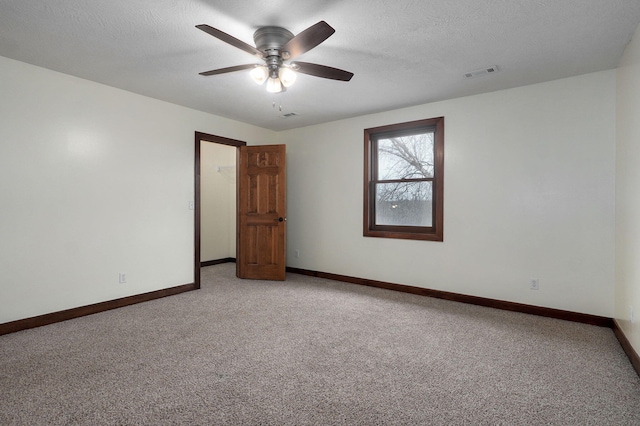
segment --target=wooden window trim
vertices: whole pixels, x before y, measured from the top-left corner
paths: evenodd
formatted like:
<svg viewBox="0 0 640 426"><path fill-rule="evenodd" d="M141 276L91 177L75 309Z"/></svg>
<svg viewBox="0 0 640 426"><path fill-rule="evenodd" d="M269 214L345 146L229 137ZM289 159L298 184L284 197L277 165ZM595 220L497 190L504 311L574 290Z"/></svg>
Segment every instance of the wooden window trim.
<svg viewBox="0 0 640 426"><path fill-rule="evenodd" d="M437 241L443 241L444 169L444 117L433 118L366 129L364 131L364 180L363 203L363 236L368 237L394 238L403 239ZM433 227L389 226L374 225L375 217L375 197L372 192L374 187L371 182L375 180L373 174L376 168L374 153L372 146L372 138L385 133L402 133L428 127L435 128L434 143L434 178L418 179L433 181L434 200L433 211Z"/></svg>

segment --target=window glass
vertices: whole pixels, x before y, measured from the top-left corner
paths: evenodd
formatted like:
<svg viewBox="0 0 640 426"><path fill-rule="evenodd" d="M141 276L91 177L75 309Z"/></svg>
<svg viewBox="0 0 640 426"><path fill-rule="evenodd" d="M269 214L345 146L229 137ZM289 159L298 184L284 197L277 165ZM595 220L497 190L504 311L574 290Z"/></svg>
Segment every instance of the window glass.
<svg viewBox="0 0 640 426"><path fill-rule="evenodd" d="M375 208L376 216L376 225L407 226L413 226L432 227L432 182L398 182L396 183L380 183L376 184L376 204Z"/></svg>
<svg viewBox="0 0 640 426"><path fill-rule="evenodd" d="M408 179L417 178L433 177L434 167L434 134L432 130L428 132L412 135L389 138L385 138L377 140L378 164L378 180Z"/></svg>

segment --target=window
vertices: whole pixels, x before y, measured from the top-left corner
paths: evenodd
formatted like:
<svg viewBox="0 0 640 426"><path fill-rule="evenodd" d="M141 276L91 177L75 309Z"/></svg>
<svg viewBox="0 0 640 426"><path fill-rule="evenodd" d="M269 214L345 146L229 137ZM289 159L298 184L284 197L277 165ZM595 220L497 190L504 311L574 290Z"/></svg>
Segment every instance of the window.
<svg viewBox="0 0 640 426"><path fill-rule="evenodd" d="M365 154L364 175L364 236L377 237L443 241L444 117L435 118L368 129L364 131Z"/></svg>

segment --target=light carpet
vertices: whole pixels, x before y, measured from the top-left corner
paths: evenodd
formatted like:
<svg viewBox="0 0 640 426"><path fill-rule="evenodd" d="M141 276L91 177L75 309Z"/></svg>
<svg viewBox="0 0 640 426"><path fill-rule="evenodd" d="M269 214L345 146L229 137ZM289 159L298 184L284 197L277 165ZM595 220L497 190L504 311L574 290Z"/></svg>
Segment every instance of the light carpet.
<svg viewBox="0 0 640 426"><path fill-rule="evenodd" d="M235 279L234 263L202 268L202 290L191 292L0 337L0 425L243 425L640 425L640 380L610 329L291 274L284 283Z"/></svg>

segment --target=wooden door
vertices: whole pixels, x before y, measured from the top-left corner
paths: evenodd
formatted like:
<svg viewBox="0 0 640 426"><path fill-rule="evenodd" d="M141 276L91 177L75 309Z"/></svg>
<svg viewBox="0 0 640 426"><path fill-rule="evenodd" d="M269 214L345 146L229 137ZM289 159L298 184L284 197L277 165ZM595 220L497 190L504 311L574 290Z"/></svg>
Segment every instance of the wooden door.
<svg viewBox="0 0 640 426"><path fill-rule="evenodd" d="M239 148L238 159L238 171L237 274L239 278L277 280L285 280L286 256L286 182L285 145L268 145L264 146L243 146Z"/></svg>

